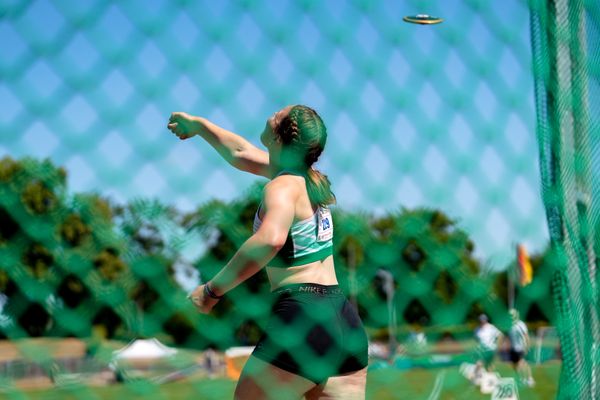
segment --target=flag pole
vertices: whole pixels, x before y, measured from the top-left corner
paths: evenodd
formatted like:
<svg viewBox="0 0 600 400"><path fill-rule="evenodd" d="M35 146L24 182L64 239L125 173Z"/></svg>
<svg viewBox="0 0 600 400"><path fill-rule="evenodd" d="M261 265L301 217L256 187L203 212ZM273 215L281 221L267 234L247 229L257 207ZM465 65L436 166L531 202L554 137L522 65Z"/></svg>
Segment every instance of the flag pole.
<svg viewBox="0 0 600 400"><path fill-rule="evenodd" d="M508 308L510 309L514 308L515 293L515 289L514 270L515 265L516 264L512 263L510 268L507 269L508 289Z"/></svg>
<svg viewBox="0 0 600 400"><path fill-rule="evenodd" d="M516 261L511 263L511 267L507 269L508 289L507 287L508 293L508 308L510 309L515 308L515 278L517 274L519 266L518 255L518 243L513 245L516 250L515 254L516 254Z"/></svg>

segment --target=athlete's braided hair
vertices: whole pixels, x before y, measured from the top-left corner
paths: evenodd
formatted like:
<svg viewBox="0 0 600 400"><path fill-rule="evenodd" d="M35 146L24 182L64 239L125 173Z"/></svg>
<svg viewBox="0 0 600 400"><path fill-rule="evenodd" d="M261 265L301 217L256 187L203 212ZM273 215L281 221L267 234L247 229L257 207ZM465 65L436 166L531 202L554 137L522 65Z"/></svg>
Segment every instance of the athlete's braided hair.
<svg viewBox="0 0 600 400"><path fill-rule="evenodd" d="M275 133L284 148L291 150L303 163L306 168L308 180L307 190L311 202L322 205L335 203L335 196L331 190L331 185L328 177L311 166L317 161L325 146L327 139L327 133L326 128L322 120L315 110L309 107L301 105L297 105L292 108L287 116L283 118L275 129Z"/></svg>

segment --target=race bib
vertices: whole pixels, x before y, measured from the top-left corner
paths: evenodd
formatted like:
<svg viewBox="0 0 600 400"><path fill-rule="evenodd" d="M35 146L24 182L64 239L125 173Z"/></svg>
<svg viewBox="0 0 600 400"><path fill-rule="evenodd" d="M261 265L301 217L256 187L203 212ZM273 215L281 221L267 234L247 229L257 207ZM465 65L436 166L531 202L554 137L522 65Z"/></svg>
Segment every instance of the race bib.
<svg viewBox="0 0 600 400"><path fill-rule="evenodd" d="M317 242L323 242L331 240L333 236L333 223L330 210L327 208L319 207L318 214L318 229Z"/></svg>
<svg viewBox="0 0 600 400"><path fill-rule="evenodd" d="M492 393L491 400L518 400L519 398L517 386L514 378L500 378L497 383Z"/></svg>

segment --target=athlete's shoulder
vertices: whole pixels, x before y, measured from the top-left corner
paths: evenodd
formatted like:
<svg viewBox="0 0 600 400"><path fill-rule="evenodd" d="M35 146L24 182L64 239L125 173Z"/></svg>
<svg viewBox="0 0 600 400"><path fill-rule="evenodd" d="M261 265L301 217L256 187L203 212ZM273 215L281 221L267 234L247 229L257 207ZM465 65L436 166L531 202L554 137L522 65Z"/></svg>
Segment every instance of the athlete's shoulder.
<svg viewBox="0 0 600 400"><path fill-rule="evenodd" d="M269 182L265 185L265 190L270 190L294 192L298 192L299 184L297 177L295 175L291 175L283 174L284 175L279 175L275 177Z"/></svg>
<svg viewBox="0 0 600 400"><path fill-rule="evenodd" d="M264 192L265 197L274 197L291 199L295 199L299 192L298 185L292 176L286 175L281 175L274 178L269 182L265 185Z"/></svg>

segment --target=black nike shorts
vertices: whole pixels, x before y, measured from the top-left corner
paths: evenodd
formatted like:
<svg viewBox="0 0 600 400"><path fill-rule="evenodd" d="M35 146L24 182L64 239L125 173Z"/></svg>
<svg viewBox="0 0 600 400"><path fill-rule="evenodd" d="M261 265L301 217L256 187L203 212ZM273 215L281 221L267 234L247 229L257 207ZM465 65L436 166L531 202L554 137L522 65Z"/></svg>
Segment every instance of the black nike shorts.
<svg viewBox="0 0 600 400"><path fill-rule="evenodd" d="M368 342L366 332L355 307L350 303L337 285L329 286L314 284L297 284L283 286L274 292L277 297L264 333L252 354L258 358L289 372L299 375L319 384L331 377L360 370L368 366Z"/></svg>
<svg viewBox="0 0 600 400"><path fill-rule="evenodd" d="M510 361L515 364L516 364L521 360L523 359L525 355L524 351L519 351L512 349L510 349L509 355Z"/></svg>

